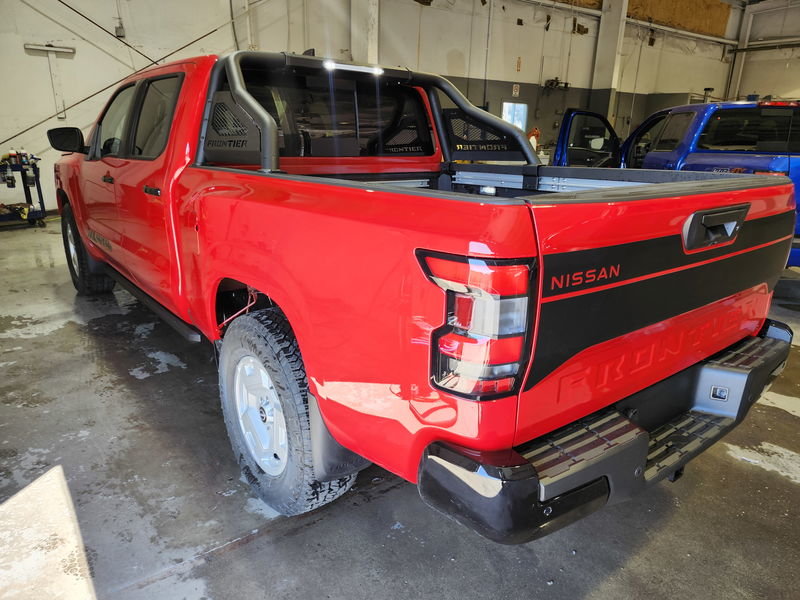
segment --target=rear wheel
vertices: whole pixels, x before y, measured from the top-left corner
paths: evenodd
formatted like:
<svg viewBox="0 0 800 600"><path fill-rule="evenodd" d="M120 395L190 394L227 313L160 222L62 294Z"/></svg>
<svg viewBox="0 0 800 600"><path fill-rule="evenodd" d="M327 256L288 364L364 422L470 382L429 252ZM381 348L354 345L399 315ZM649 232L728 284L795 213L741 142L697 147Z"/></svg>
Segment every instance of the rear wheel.
<svg viewBox="0 0 800 600"><path fill-rule="evenodd" d="M227 430L235 455L246 478L260 497L281 514L294 515L307 512L336 499L350 488L356 476L352 475L332 481L319 482L314 475L307 398L307 380L298 346L290 327L281 313L274 308L251 312L234 320L224 336L219 361L221 402Z"/></svg>
<svg viewBox="0 0 800 600"><path fill-rule="evenodd" d="M90 259L84 246L77 228L70 204L65 204L62 211L61 225L62 229L62 236L69 270L73 284L79 295L93 295L111 292L115 285L115 281L103 273L92 273L89 264Z"/></svg>

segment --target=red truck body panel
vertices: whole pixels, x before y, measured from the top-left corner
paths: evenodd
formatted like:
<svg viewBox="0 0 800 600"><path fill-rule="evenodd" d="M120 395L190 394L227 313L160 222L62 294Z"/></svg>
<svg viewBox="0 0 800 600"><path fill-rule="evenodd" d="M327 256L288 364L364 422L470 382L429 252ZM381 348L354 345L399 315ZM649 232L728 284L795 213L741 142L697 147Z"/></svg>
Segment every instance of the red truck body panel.
<svg viewBox="0 0 800 600"><path fill-rule="evenodd" d="M445 293L427 281L414 252L417 246L454 254L499 258L514 257L523 249L529 254L536 248L528 207L453 201L431 202L431 197L374 189L357 189L316 181L296 181L278 176L265 177L246 173L224 173L225 186L218 185L223 173L215 169L190 168L182 175L180 197L185 199L178 211L185 269L199 278L186 287L195 322L211 340L218 338L213 301L221 279L233 278L260 290L268 289L291 323L307 366L310 391L316 396L331 433L345 446L414 482L421 449L436 438L484 449L508 448L513 441L516 397L480 404L433 389L429 377L431 331L443 324ZM471 239L475 231L482 231L480 239ZM270 218L260 216L268 205ZM313 233L298 237L298 230Z"/></svg>

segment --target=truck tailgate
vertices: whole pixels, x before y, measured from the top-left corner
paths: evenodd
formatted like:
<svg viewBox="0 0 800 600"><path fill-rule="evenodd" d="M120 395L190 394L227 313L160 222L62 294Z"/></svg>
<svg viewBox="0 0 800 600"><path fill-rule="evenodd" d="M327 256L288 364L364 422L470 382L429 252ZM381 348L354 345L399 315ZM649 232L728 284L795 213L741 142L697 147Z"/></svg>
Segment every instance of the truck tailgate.
<svg viewBox="0 0 800 600"><path fill-rule="evenodd" d="M692 182L632 187L528 198L539 243L539 302L534 328L532 358L520 398L515 444L523 443L602 408L698 362L759 330L768 312L773 288L786 264L795 222L793 188L789 179L763 176L734 178L724 181Z"/></svg>

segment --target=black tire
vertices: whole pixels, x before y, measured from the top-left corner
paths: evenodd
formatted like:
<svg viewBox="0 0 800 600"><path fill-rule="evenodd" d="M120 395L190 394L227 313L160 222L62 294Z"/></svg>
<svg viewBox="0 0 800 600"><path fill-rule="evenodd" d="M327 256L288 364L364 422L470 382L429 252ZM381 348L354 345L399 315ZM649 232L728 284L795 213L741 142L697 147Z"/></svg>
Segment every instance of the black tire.
<svg viewBox="0 0 800 600"><path fill-rule="evenodd" d="M91 258L88 254L83 243L76 225L73 213L70 204L65 204L62 210L61 222L62 236L68 267L73 284L79 295L92 295L103 294L111 292L115 286L115 281L105 274L92 272L89 265ZM74 261L70 247L70 232L75 254Z"/></svg>
<svg viewBox="0 0 800 600"><path fill-rule="evenodd" d="M289 516L311 511L340 497L353 485L356 474L331 481L321 482L314 475L307 398L307 379L298 345L288 323L277 309L262 309L242 316L234 320L225 333L219 358L220 392L224 419L234 453L245 477L259 497L279 513ZM235 383L237 365L247 357L254 357L265 369L271 380L281 405L286 427L287 453L282 472L271 476L261 467L247 446L236 406Z"/></svg>

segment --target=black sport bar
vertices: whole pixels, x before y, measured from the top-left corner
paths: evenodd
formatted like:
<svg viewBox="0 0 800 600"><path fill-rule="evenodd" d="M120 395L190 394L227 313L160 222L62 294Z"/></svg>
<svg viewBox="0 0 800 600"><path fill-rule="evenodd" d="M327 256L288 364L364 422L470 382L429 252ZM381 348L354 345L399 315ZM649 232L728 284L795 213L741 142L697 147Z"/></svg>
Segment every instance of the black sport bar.
<svg viewBox="0 0 800 600"><path fill-rule="evenodd" d="M468 116L501 132L517 142L520 150L529 165L537 165L539 161L525 135L520 129L498 117L476 107L447 79L438 75L391 68L383 68L347 62L343 62L303 55L247 51L237 51L222 57L212 75L205 121L201 138L203 142L210 109L210 99L219 87L222 71L226 75L232 96L251 116L260 130L261 146L261 170L267 172L279 172L278 132L274 118L247 90L242 69L251 66L259 69L278 70L292 67L313 70L330 70L330 64L347 72L371 72L377 77L411 85L418 85L429 90L428 96L445 161L450 161L452 153L449 147L440 104L434 90L438 89ZM202 164L204 157L202 142L198 152L198 162Z"/></svg>

